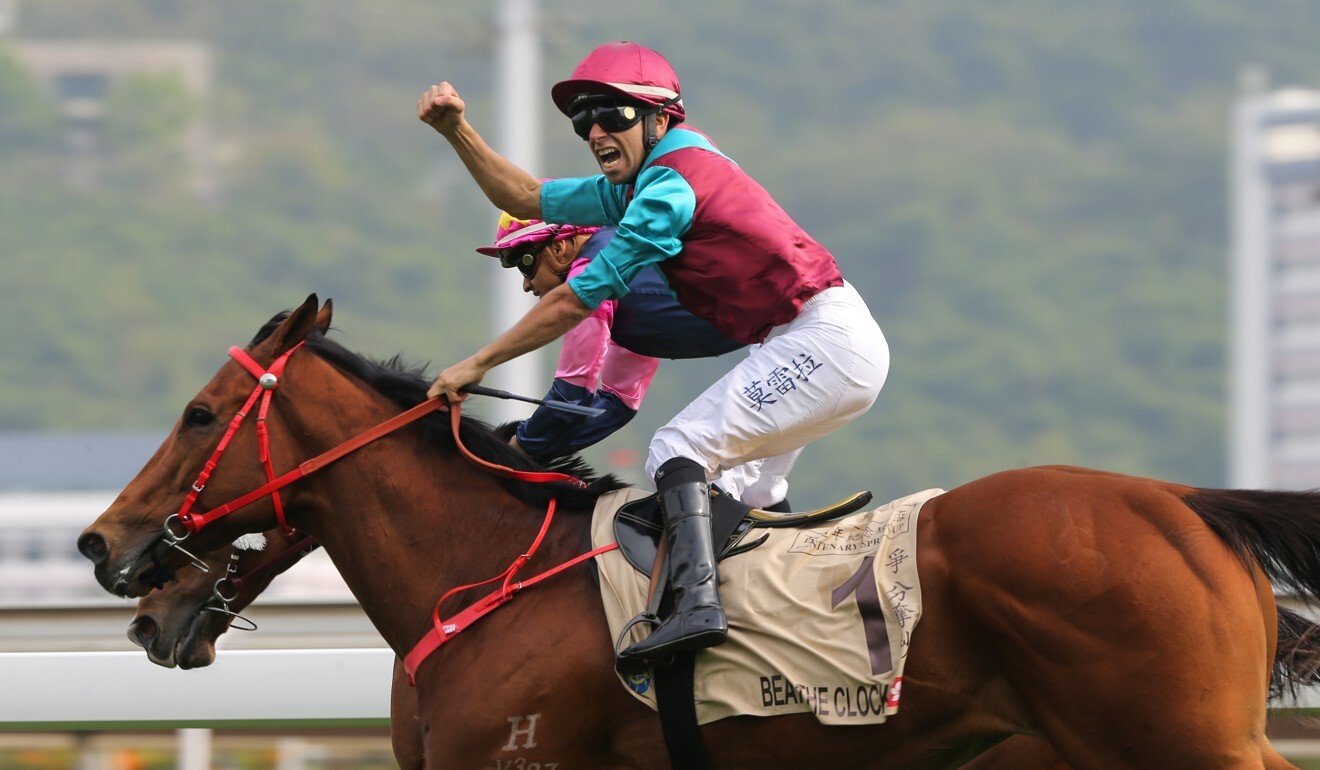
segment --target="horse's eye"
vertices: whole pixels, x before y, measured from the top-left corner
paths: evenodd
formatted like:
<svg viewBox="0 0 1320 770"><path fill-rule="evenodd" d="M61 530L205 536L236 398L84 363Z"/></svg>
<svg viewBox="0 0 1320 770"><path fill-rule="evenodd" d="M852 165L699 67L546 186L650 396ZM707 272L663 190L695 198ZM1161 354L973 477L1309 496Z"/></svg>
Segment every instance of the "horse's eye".
<svg viewBox="0 0 1320 770"><path fill-rule="evenodd" d="M187 409L184 415L183 422L186 427L204 427L212 424L215 420L214 415L209 411L201 407L194 406Z"/></svg>

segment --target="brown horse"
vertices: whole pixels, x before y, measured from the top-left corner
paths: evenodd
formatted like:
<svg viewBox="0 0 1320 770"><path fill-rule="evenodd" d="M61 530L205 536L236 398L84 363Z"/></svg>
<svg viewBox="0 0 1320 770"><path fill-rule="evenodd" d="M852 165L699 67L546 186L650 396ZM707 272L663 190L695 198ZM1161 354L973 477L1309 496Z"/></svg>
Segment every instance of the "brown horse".
<svg viewBox="0 0 1320 770"><path fill-rule="evenodd" d="M215 661L217 639L229 630L232 619L247 608L278 576L298 562L307 549L303 540L278 528L264 532L265 549L240 550L232 544L198 558L209 570L183 569L171 582L139 599L136 613L129 627L128 638L146 650L149 659L158 665L185 669L208 666ZM409 686L402 662L396 662L391 689L391 741L397 764L406 770L425 768L415 689ZM964 766L965 770L1067 770L1067 766L1047 743L1021 734L1007 739ZM226 601L222 602L215 596L218 589ZM225 612L214 611L223 605ZM217 580L229 584L217 586Z"/></svg>
<svg viewBox="0 0 1320 770"><path fill-rule="evenodd" d="M1308 597L1320 594L1320 497L1311 493L1216 491L1075 468L1053 467L1004 472L959 487L926 503L917 528L925 611L907 663L902 710L883 725L831 729L808 715L728 718L702 727L714 768L739 768L805 763L820 767L954 767L1012 733L1044 737L1073 768L1289 768L1263 734L1278 618L1270 580ZM526 484L489 475L462 458L436 419L372 443L283 492L289 523L319 539L387 643L402 656L430 629L432 604L443 590L495 575L533 541L549 494L559 498L560 518L528 569L548 568L581 552L592 502L614 479L594 479L588 488ZM627 694L612 671L612 650L597 590L587 568L549 579L467 631L420 666L415 689L427 764L436 767L663 767L668 765L654 714ZM423 399L427 381L417 372L365 360L324 338L330 315L311 298L278 324L268 324L248 349L263 367L306 340L289 362L268 422L274 466L289 469ZM229 361L188 405L171 436L113 504L78 540L103 586L118 595L143 595L159 578L160 569L187 561L168 548L161 530L253 386L250 373ZM199 500L201 507L220 505L267 480L257 457L255 432L242 429ZM210 551L241 534L275 526L274 506L264 500L209 525L188 542L193 550ZM464 420L462 440L484 457L522 469L532 464L474 420ZM1275 679L1315 683L1312 650L1299 645Z"/></svg>
<svg viewBox="0 0 1320 770"><path fill-rule="evenodd" d="M208 666L214 661L216 640L229 630L236 617L266 589L274 578L295 564L315 547L315 542L308 537L276 528L262 534L262 546L242 548L232 543L212 552L198 555L198 564L204 568L182 570L168 585L139 599L135 615L128 628L128 639L146 650L149 660L163 667L188 669Z"/></svg>
<svg viewBox="0 0 1320 770"><path fill-rule="evenodd" d="M231 622L259 596L276 577L297 563L313 546L300 535L292 535L277 527L264 533L265 548L241 550L231 544L197 557L210 570L182 569L169 583L138 600L136 613L128 628L129 639L146 650L149 660L158 665L186 669L208 666L215 661L217 639L231 628ZM415 692L409 685L401 663L396 663L391 698L391 734L393 749L400 768L424 768Z"/></svg>

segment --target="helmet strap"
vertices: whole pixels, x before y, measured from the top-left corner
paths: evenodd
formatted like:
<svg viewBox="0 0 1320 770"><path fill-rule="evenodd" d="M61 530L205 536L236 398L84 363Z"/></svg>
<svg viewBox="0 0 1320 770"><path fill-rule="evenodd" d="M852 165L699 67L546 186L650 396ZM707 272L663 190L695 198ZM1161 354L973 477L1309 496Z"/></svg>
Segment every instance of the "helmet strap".
<svg viewBox="0 0 1320 770"><path fill-rule="evenodd" d="M646 113L643 119L643 139L644 155L649 155L659 141L657 134L657 116L674 104L681 100L681 95L676 95ZM670 124L672 125L674 117L670 116Z"/></svg>
<svg viewBox="0 0 1320 770"><path fill-rule="evenodd" d="M649 155L650 153L658 143L659 139L657 135L657 113L654 112L646 114L643 118L643 141L644 157Z"/></svg>

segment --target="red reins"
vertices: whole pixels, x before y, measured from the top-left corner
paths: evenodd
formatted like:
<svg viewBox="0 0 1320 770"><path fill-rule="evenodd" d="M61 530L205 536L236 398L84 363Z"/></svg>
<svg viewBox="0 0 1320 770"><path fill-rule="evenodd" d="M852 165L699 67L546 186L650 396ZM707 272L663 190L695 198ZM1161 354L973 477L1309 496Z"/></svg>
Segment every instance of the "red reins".
<svg viewBox="0 0 1320 770"><path fill-rule="evenodd" d="M445 406L443 399L429 399L306 461L277 477L270 456L266 418L271 400L290 356L302 346L300 342L275 359L269 369L263 369L242 348L230 347L229 354L259 381L252 393L234 417L179 510L165 525L167 537L177 543L212 522L271 495L280 526L287 532L293 532L287 525L279 490L366 445ZM490 579L452 589L437 601L432 613L432 627L403 660L411 683L419 665L442 645L479 619L510 600L518 592L598 555L616 549L617 543L601 546L528 579L515 582L513 578L538 550L553 520L556 504L551 499L540 530L530 547L500 574ZM266 471L267 483L205 513L191 510L232 439L259 397L261 402L256 423L260 460ZM550 471L522 471L490 462L471 453L460 440L461 403L450 404L451 427L456 446L466 459L489 472L533 483L567 482L585 488L585 483L571 475ZM440 605L453 594L503 579L502 586L447 620L440 617ZM187 532L177 537L170 529L170 520L177 518Z"/></svg>
<svg viewBox="0 0 1320 770"><path fill-rule="evenodd" d="M403 659L410 683L414 684L416 671L424 660L455 636L465 630L478 620L511 600L518 591L536 584L598 555L618 549L617 542L598 547L525 580L513 582L514 575L535 553L545 536L554 517L555 502L552 498L540 530L528 551L517 558L503 573L487 580L451 589L438 600L432 612L432 627ZM505 580L499 589L483 597L448 619L440 618L440 607L447 598L464 590L494 582L501 579Z"/></svg>
<svg viewBox="0 0 1320 770"><path fill-rule="evenodd" d="M322 453L280 476L276 477L270 461L269 438L265 423L270 401L289 356L302 346L300 342L275 360L269 370L264 370L244 351L237 347L230 347L230 355L259 380L258 384L245 404L234 417L228 429L203 469L177 515L180 522L190 534L196 532L210 522L234 512L266 496L273 496L280 525L287 529L278 490L340 459L348 454L446 405L442 399L429 399ZM257 424L260 457L267 470L268 483L204 513L190 512L191 507L201 492L219 460L258 396L262 398ZM562 481L581 486L586 485L571 475L548 471L521 471L491 463L472 454L462 443L459 435L460 405L455 403L450 411L453 434L458 447L466 458L491 472L534 483Z"/></svg>

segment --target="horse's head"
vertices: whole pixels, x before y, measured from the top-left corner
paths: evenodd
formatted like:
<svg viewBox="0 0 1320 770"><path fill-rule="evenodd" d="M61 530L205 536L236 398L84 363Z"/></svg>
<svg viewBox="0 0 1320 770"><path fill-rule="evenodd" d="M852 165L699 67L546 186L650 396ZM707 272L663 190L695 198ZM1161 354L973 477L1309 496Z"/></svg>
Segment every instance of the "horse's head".
<svg viewBox="0 0 1320 770"><path fill-rule="evenodd" d="M229 428L246 403L257 412L256 389L260 388L255 374L234 359L226 362L203 389L184 407L182 415L160 448L105 512L78 537L77 549L95 565L95 576L105 589L119 596L141 596L171 579L174 571L190 561L186 552L170 544L181 540L190 552L203 553L225 546L241 534L271 529L276 525L272 501L263 499L190 534L177 518L190 494L197 490L190 510L206 512L266 483L266 465L259 461L258 414L248 415L231 435ZM324 333L330 325L331 301L319 309L314 293L297 309L263 327L246 351L257 367L267 368L302 342L314 330ZM282 424L283 396L275 399L265 421L271 435L289 436ZM297 380L296 355L272 392L284 391L287 381ZM296 458L278 457L275 462L285 467ZM229 441L217 457L217 448L225 438ZM214 457L215 469L207 467Z"/></svg>
<svg viewBox="0 0 1320 770"><path fill-rule="evenodd" d="M314 547L314 542L276 528L259 535L246 535L230 545L199 557L210 570L184 570L170 584L139 599L135 616L128 628L128 639L145 649L149 659L157 665L187 669L209 666L214 660L216 640L229 629L237 614L243 611L275 578Z"/></svg>

